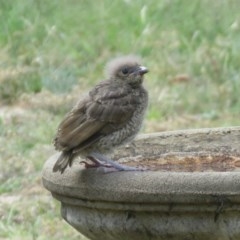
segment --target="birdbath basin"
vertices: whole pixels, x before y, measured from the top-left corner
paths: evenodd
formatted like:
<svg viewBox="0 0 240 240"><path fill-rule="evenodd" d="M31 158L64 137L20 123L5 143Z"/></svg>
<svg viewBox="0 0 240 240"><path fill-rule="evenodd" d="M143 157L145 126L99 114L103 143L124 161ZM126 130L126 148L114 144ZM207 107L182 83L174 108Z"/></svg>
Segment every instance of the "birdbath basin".
<svg viewBox="0 0 240 240"><path fill-rule="evenodd" d="M90 239L102 240L110 240L159 239L190 240L194 239L201 240L223 240L227 239L240 240L240 127L232 127L230 128L219 128L175 131L140 135L132 144L119 148L111 158L127 165L148 167L149 171L137 172L118 172L104 173L99 169L84 169L77 158L71 168L67 168L64 174L52 172L53 166L57 159L58 153L47 160L43 169L43 184L61 204L61 215L73 227Z"/></svg>

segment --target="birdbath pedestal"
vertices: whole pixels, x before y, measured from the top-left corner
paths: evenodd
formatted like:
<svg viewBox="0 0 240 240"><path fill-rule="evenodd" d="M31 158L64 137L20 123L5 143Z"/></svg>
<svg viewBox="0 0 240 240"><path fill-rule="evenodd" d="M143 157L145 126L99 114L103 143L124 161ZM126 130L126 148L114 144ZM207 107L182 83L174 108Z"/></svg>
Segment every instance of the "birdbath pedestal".
<svg viewBox="0 0 240 240"><path fill-rule="evenodd" d="M140 135L132 144L119 148L111 158L127 165L148 167L150 171L128 172L117 172L105 173L99 169L85 169L79 164L80 160L76 159L72 167L67 169L63 174L51 172L59 154L54 155L46 161L43 170L43 184L61 204L61 215L67 222L81 233L90 239L97 240L132 240L136 239L147 240L163 239L182 240L223 240L227 239L240 240L240 127L232 127L230 128L220 128L177 131Z"/></svg>

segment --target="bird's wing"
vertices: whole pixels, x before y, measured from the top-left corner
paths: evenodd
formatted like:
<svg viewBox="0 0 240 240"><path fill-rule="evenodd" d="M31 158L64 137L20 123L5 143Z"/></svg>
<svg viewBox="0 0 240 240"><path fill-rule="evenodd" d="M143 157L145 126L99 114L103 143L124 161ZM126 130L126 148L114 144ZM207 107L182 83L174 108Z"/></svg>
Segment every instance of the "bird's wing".
<svg viewBox="0 0 240 240"><path fill-rule="evenodd" d="M101 83L97 86L90 92L90 96L92 97L93 101L89 102L88 107L88 113L91 118L108 123L115 125L115 124L120 125L129 120L132 116L137 104L139 103L139 95L133 94L133 90L130 86L126 85L118 85L117 83L113 84L112 82L106 82Z"/></svg>
<svg viewBox="0 0 240 240"><path fill-rule="evenodd" d="M105 123L89 118L86 114L86 109L84 105L86 101L83 102L78 104L79 108L75 108L68 114L66 116L62 121L59 126L58 129L56 136L54 140L54 144L56 149L62 151L67 151L79 146L80 145L85 141L98 132L105 124Z"/></svg>
<svg viewBox="0 0 240 240"><path fill-rule="evenodd" d="M121 88L106 81L99 84L89 93L89 98L79 102L77 106L66 116L60 124L58 130L54 143L56 150L67 151L76 148L78 151L96 141L104 135L113 130L131 118L134 110L136 101L138 101L138 98L132 96L132 91L129 87Z"/></svg>

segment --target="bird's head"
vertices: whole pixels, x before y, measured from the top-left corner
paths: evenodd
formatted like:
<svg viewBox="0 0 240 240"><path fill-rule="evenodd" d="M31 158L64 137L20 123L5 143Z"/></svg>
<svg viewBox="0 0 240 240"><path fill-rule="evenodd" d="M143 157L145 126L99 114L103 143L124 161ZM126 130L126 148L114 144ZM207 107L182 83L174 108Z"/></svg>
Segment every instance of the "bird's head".
<svg viewBox="0 0 240 240"><path fill-rule="evenodd" d="M127 56L125 56L116 58L109 62L106 67L106 72L108 79L115 81L122 82L126 83L134 87L136 87L142 84L144 76L148 71L148 69L140 64L141 61L139 57L131 55Z"/></svg>

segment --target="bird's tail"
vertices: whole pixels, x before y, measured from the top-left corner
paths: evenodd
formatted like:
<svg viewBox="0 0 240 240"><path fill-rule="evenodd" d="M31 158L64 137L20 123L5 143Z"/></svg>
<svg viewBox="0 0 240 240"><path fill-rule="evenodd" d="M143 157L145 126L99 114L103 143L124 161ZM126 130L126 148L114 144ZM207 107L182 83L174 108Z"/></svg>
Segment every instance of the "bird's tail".
<svg viewBox="0 0 240 240"><path fill-rule="evenodd" d="M56 162L53 168L53 172L61 171L59 172L63 173L64 172L67 167L67 166L71 166L72 164L72 163L74 156L72 152L73 151L63 151Z"/></svg>

